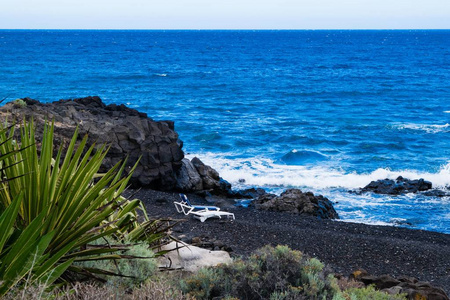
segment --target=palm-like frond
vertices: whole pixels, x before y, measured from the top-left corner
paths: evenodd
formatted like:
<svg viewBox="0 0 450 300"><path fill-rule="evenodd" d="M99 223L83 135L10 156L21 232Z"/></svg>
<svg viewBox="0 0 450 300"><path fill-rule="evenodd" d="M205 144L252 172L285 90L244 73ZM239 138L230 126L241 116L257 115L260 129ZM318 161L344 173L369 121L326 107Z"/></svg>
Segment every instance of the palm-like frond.
<svg viewBox="0 0 450 300"><path fill-rule="evenodd" d="M0 127L0 207L4 211L0 219L0 231L9 233L0 239L0 259L0 295L26 276L34 280L54 281L68 269L92 274L93 270L82 270L78 267L71 266L73 261L100 259L118 259L122 257L123 246L110 246L102 248L86 248L87 244L106 236L114 236L120 240L143 241L151 242L163 238L167 233L157 221L138 222L138 208L142 207L140 200L129 200L120 196L126 187L134 169L125 177L121 176L125 166L125 162L117 164L106 173L99 175L99 170L108 150L105 145L87 147L87 135L79 141L77 128L66 150L61 144L54 158L53 124L45 124L39 150L36 143L34 122L31 121L20 126L20 144L14 140L15 126Z"/></svg>

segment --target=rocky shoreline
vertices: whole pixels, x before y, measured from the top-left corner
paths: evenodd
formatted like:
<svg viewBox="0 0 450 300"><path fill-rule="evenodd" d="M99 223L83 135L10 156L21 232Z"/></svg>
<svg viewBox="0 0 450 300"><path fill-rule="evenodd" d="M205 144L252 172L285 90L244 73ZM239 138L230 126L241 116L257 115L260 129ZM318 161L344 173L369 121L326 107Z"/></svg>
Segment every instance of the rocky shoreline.
<svg viewBox="0 0 450 300"><path fill-rule="evenodd" d="M231 207L227 206L226 210L234 213L237 219L233 222L216 219L208 219L205 223L176 213L173 201L179 201L178 194L142 189L135 196L143 201L149 214L153 217L170 218L184 220L174 230L174 235L183 241L214 250L227 250L233 256L246 256L256 249L268 244L273 245L287 245L293 249L299 250L324 262L336 272L346 276L361 268L373 275L389 274L394 277L414 277L440 287L448 294L450 290L450 235L440 233L389 226L379 226L330 220L321 220L315 217L274 211L258 210L254 208ZM196 203L208 203L201 197L193 194L188 196Z"/></svg>
<svg viewBox="0 0 450 300"><path fill-rule="evenodd" d="M226 250L237 256L246 256L256 249L268 244L275 245L282 244L318 258L338 272L346 276L362 268L371 274L416 277L441 287L450 294L450 235L426 231L384 226L374 226L330 220L339 218L330 200L322 196L294 189L288 190L279 196L270 194L256 188L243 191L233 191L230 184L219 176L217 171L197 158L190 160L184 158L183 143L176 132L172 121L154 121L145 114L121 105L105 105L97 96L44 104L26 97L20 102L12 102L0 108L0 119L16 120L33 117L39 128L45 120L54 120L57 143L64 145L78 126L81 135L88 133L91 142L111 144L111 148L103 168L108 168L128 156L128 170L137 163L131 182L134 188L141 187L135 196L144 202L148 212L152 218L184 219L174 230L174 235L184 241L208 248ZM236 215L236 221L209 220L204 223L177 214L173 204L180 191L190 193L190 197L198 203L206 203L206 198ZM396 195L406 193L420 193L431 196L448 196L450 192L432 189L432 184L422 179L414 180L398 178L394 181L387 179L373 182L354 193L375 193ZM250 208L234 207L234 199L255 199Z"/></svg>

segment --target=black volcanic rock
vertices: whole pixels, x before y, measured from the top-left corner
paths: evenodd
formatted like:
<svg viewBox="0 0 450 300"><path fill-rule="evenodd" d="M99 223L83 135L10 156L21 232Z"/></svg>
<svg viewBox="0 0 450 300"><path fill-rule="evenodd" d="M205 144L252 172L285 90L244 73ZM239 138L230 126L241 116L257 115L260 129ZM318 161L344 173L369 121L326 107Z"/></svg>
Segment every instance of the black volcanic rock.
<svg viewBox="0 0 450 300"><path fill-rule="evenodd" d="M389 275L373 276L367 274L356 279L362 282L366 285L374 285L376 289L384 291L390 294L394 294L405 293L408 299L426 299L445 300L449 300L449 299L444 290L428 282L424 282L420 281L414 277L402 276L395 278Z"/></svg>
<svg viewBox="0 0 450 300"><path fill-rule="evenodd" d="M256 201L255 199L254 204L257 209L274 211L287 212L298 214L305 214L314 216L320 219L340 219L331 202L331 201L321 195L317 196L310 192L303 193L300 189L288 189L279 196L272 194L267 194L260 196Z"/></svg>
<svg viewBox="0 0 450 300"><path fill-rule="evenodd" d="M247 188L249 189L240 190L235 192L236 195L235 196L236 199L256 199L268 193L263 189L261 188Z"/></svg>
<svg viewBox="0 0 450 300"><path fill-rule="evenodd" d="M371 192L379 194L399 195L409 193L414 193L431 190L432 188L432 183L423 179L410 180L399 176L396 180L388 179L379 180L370 182L369 184L360 190L360 192Z"/></svg>
<svg viewBox="0 0 450 300"><path fill-rule="evenodd" d="M423 195L427 196L436 197L450 197L450 192L447 188L447 190L433 189L434 190L430 190L423 193Z"/></svg>
<svg viewBox="0 0 450 300"><path fill-rule="evenodd" d="M182 165L177 174L177 182L176 189L186 192L195 192L207 195L214 195L228 197L233 197L235 193L231 188L231 184L219 176L219 174L216 170L209 166L204 164L199 158L195 157L190 161L187 159L182 159Z"/></svg>
<svg viewBox="0 0 450 300"><path fill-rule="evenodd" d="M177 173L181 166L184 155L182 149L182 142L178 139L178 135L174 130L174 123L170 121L155 121L148 118L146 114L122 105L105 105L99 97L86 97L70 100L61 100L51 103L44 103L28 98L24 98L26 105L22 107L9 103L0 108L0 119L20 120L24 117L29 118L33 117L38 129L35 134L41 134L44 120L54 120L55 126L55 144L67 145L78 125L81 139L85 134L89 135L88 143L100 145L105 143L111 146L107 156L103 163L102 172L110 168L118 162L128 157L126 172L139 160L131 181L134 186L147 187L163 190L171 190L175 188L177 183Z"/></svg>

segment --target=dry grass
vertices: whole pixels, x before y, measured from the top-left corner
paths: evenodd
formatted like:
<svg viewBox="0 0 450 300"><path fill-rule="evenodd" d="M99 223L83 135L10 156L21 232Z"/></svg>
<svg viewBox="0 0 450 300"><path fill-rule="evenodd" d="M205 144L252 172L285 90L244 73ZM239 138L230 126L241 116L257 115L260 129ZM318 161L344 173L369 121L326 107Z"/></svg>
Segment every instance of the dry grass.
<svg viewBox="0 0 450 300"><path fill-rule="evenodd" d="M81 299L86 300L114 300L118 299L131 300L190 300L194 298L182 294L180 290L173 286L167 281L156 281L148 282L131 290L126 290L106 285L100 286L94 284L82 283L78 283L69 288L47 292L45 286L34 286L28 287L24 290L14 290L3 297L2 300L14 300L18 299L29 300L47 299L62 300L77 300Z"/></svg>
<svg viewBox="0 0 450 300"><path fill-rule="evenodd" d="M350 279L346 277L339 277L338 280L338 285L341 290L345 290L353 288L362 288L366 286L362 283L363 282L357 281L353 280L355 279Z"/></svg>

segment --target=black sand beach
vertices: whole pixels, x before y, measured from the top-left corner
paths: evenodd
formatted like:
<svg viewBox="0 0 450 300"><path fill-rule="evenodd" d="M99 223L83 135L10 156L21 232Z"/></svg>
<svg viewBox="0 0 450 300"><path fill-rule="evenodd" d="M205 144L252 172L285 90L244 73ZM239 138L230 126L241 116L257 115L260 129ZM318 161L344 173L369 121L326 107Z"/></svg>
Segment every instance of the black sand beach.
<svg viewBox="0 0 450 300"><path fill-rule="evenodd" d="M433 232L386 226L376 226L338 221L320 220L312 217L276 212L262 211L249 208L240 208L234 207L225 209L234 213L237 219L233 222L216 219L209 219L204 223L176 212L173 201L178 199L178 193L166 193L150 190L140 190L135 196L144 202L148 212L152 218L157 217L181 219L186 219L174 229L174 235L183 240L188 240L194 237L202 237L218 240L232 249L231 256L249 255L253 250L268 244L275 245L282 244L320 259L336 272L346 276L356 269L364 269L373 275L389 274L395 277L403 275L415 277L422 281L428 281L434 285L442 287L446 292L450 294L450 235ZM201 203L202 198L191 196L196 203Z"/></svg>

